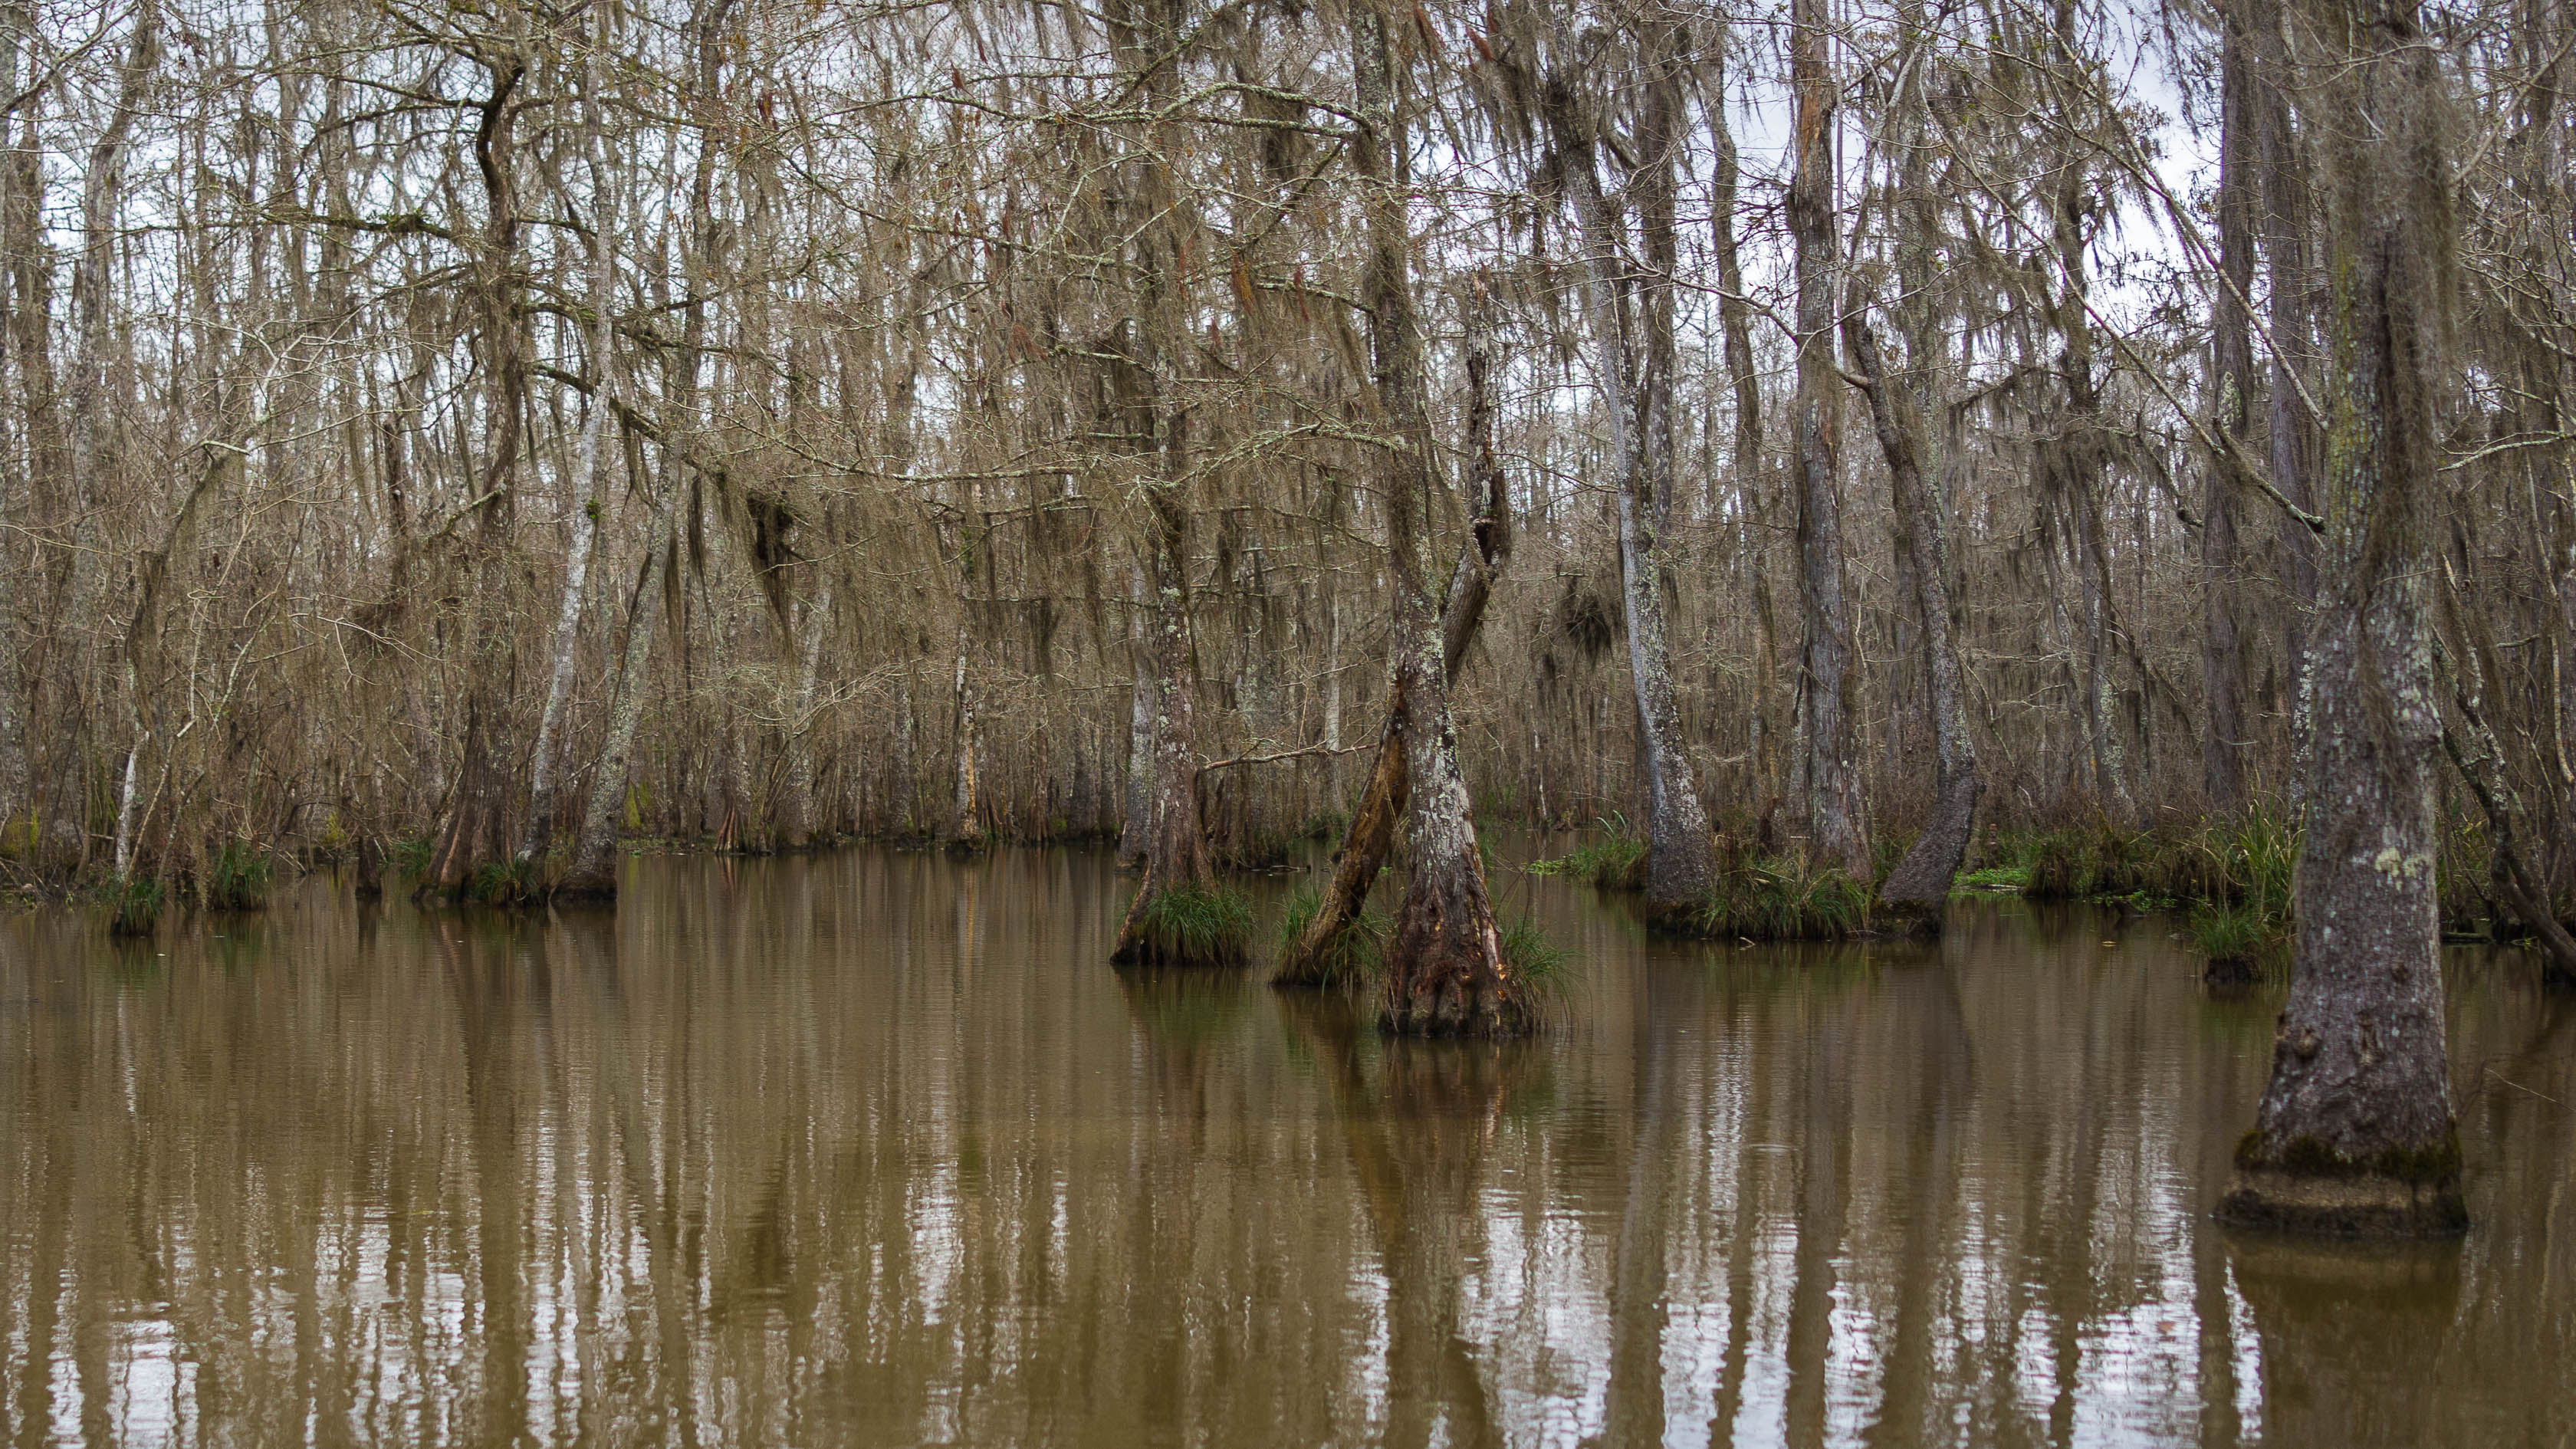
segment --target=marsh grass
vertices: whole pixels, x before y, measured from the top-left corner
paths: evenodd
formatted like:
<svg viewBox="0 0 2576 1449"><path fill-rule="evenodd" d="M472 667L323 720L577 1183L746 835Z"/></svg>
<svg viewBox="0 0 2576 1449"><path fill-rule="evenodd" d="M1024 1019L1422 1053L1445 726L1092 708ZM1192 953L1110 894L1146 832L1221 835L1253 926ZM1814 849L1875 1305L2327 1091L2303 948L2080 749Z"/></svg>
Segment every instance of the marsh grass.
<svg viewBox="0 0 2576 1449"><path fill-rule="evenodd" d="M1870 884L1854 880L1837 868L1816 869L1799 858L1745 855L1720 862L1715 883L1688 920L1699 935L1715 939L1838 941L1869 932L1875 893Z"/></svg>
<svg viewBox="0 0 2576 1449"><path fill-rule="evenodd" d="M227 842L217 847L197 885L199 905L209 911L253 911L265 908L273 879L274 863L270 854L242 842Z"/></svg>
<svg viewBox="0 0 2576 1449"><path fill-rule="evenodd" d="M1253 927L1253 914L1248 898L1240 891L1216 883L1187 883L1164 890L1146 902L1137 930L1140 962L1162 965L1224 965L1240 963L1247 954Z"/></svg>
<svg viewBox="0 0 2576 1449"><path fill-rule="evenodd" d="M155 930L166 899L166 888L158 877L131 874L113 879L102 889L103 902L110 907L109 931L111 936L128 938L148 936Z"/></svg>
<svg viewBox="0 0 2576 1449"><path fill-rule="evenodd" d="M2086 900L2149 910L2186 910L2192 941L2213 965L2253 967L2286 947L2291 935L2293 882L2301 839L2281 806L2257 805L2236 819L2138 831L2121 830L2105 821L2021 837L2013 856L2029 880L2024 893L2035 899Z"/></svg>
<svg viewBox="0 0 2576 1449"><path fill-rule="evenodd" d="M1384 968L1384 951L1393 923L1382 914L1365 909L1335 937L1323 954L1323 986L1351 985L1374 979ZM1312 885L1300 887L1288 897L1277 931L1277 945L1282 955L1299 939L1321 906L1321 892Z"/></svg>
<svg viewBox="0 0 2576 1449"><path fill-rule="evenodd" d="M1649 850L1648 842L1633 832L1623 816L1613 815L1598 822L1607 837L1580 845L1566 856L1533 862L1526 868L1530 873L1579 879L1606 891L1643 891Z"/></svg>
<svg viewBox="0 0 2576 1449"><path fill-rule="evenodd" d="M471 869L456 894L457 904L491 908L520 907L541 904L550 892L546 863L542 858L512 859L482 862Z"/></svg>
<svg viewBox="0 0 2576 1449"><path fill-rule="evenodd" d="M2229 907L2204 904L2191 911L2188 928L2194 945L2213 967L2254 968L2279 955L2289 944L2285 918L2248 907Z"/></svg>
<svg viewBox="0 0 2576 1449"><path fill-rule="evenodd" d="M2027 890L2031 882L2031 872L2028 867L2016 863L1989 866L1962 872L1954 878L1952 889L1956 892L2006 892L2019 893Z"/></svg>
<svg viewBox="0 0 2576 1449"><path fill-rule="evenodd" d="M1502 959L1513 977L1538 997L1561 994L1572 980L1569 952L1552 941L1538 922L1526 913L1498 921Z"/></svg>

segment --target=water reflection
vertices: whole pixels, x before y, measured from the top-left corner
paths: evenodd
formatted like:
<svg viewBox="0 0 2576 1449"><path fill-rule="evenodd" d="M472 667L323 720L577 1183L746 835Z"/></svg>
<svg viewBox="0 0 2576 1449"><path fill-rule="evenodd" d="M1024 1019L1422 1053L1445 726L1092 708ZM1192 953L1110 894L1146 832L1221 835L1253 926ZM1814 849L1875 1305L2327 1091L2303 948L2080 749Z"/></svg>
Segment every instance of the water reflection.
<svg viewBox="0 0 2576 1449"><path fill-rule="evenodd" d="M2561 1387L2576 1335L2576 1003L2543 995L2518 961L2455 960L2455 1050L2478 1228L2462 1246L2364 1253L2221 1235L2204 1218L2261 1081L2276 991L2212 996L2159 923L1975 912L1939 946L1773 952L1652 946L1586 893L1532 881L1530 901L1586 966L1548 1039L1507 1049L1380 1042L1348 1002L1278 997L1236 976L1111 974L1102 964L1125 885L1094 855L1019 851L984 863L866 852L753 865L644 861L620 914L481 921L335 903L318 882L263 917L178 922L141 947L52 914L0 927L0 1434L7 1442L1395 1444L2560 1444L2576 1433Z"/></svg>

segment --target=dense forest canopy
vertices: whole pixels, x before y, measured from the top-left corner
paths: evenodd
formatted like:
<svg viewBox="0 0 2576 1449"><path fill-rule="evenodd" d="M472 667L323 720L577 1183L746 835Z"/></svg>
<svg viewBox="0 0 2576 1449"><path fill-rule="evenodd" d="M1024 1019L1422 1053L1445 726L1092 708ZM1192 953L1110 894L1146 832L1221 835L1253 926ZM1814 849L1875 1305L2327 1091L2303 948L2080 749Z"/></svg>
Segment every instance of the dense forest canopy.
<svg viewBox="0 0 2576 1449"><path fill-rule="evenodd" d="M450 891L513 859L596 877L621 832L768 849L850 834L1028 838L1121 834L1160 885L1185 886L1355 808L1386 719L1422 722L1386 808L1500 821L1634 821L1666 905L1707 890L1709 841L1752 840L1937 897L1985 828L2296 813L2338 402L2336 111L2344 28L2398 25L2439 101L2424 331L2439 494L2419 523L2445 761L2439 789L2445 909L2552 917L2576 892L2569 823L2576 282L2568 8L2533 0L2414 6L1966 0L1021 3L9 0L1 4L0 793L9 868L30 881L106 872L203 883L241 853L414 852L425 881Z"/></svg>

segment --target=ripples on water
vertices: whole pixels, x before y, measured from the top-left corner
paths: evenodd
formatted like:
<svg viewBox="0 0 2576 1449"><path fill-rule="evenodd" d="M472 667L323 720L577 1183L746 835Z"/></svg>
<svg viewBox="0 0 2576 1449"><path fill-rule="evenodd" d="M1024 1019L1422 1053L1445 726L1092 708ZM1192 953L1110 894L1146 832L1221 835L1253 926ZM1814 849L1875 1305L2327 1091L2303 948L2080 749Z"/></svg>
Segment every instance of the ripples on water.
<svg viewBox="0 0 2576 1449"><path fill-rule="evenodd" d="M2576 1432L2576 1002L2542 994L2527 962L2453 953L2453 1049L2477 1227L2463 1246L2338 1251L2220 1233L2205 1218L2261 1085L2277 991L2210 995L2164 922L1964 906L1942 946L1792 951L1647 945L1617 909L1563 883L1508 877L1583 968L1548 1037L1509 1049L1380 1043L1338 1002L1276 997L1248 976L1117 976L1102 963L1129 885L1089 852L1011 851L981 865L866 850L768 863L639 860L618 914L483 920L349 907L316 880L263 916L172 920L152 944L110 944L96 922L39 914L0 927L0 1425L6 1443L807 1444L2566 1444Z"/></svg>

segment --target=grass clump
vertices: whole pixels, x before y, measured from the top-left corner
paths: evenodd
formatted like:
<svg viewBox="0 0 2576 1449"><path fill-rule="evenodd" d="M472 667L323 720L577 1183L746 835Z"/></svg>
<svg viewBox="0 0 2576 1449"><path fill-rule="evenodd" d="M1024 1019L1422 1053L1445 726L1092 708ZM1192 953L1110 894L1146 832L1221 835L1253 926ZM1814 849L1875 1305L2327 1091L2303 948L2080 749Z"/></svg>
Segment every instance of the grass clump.
<svg viewBox="0 0 2576 1449"><path fill-rule="evenodd" d="M1375 978L1383 970L1385 946L1392 924L1383 914L1363 909L1333 940L1323 953L1321 985L1332 986L1355 984ZM1298 888L1287 900L1276 938L1283 956L1301 937L1322 904L1320 891L1311 885Z"/></svg>
<svg viewBox="0 0 2576 1449"><path fill-rule="evenodd" d="M110 881L103 890L103 899L110 909L109 931L112 937L140 937L150 935L155 929L166 898L166 888L158 877L127 873Z"/></svg>
<svg viewBox="0 0 2576 1449"><path fill-rule="evenodd" d="M1800 859L1751 856L1721 863L1715 883L1688 920L1703 937L1757 940L1845 940L1870 930L1874 891L1868 883L1853 880L1838 868L1814 869Z"/></svg>
<svg viewBox="0 0 2576 1449"><path fill-rule="evenodd" d="M1536 994L1549 995L1561 992L1571 979L1568 953L1549 939L1541 925L1530 915L1522 914L1498 922L1501 956L1512 978Z"/></svg>
<svg viewBox="0 0 2576 1449"><path fill-rule="evenodd" d="M1608 838L1583 844L1564 857L1534 862L1526 868L1532 873L1580 879L1602 890L1637 891L1645 889L1649 842L1631 832L1624 818L1614 817L1601 821Z"/></svg>
<svg viewBox="0 0 2576 1449"><path fill-rule="evenodd" d="M2031 883L2031 872L2028 867L2016 863L1993 865L1959 873L1953 880L1953 892L2004 892L2019 893L2027 890Z"/></svg>
<svg viewBox="0 0 2576 1449"><path fill-rule="evenodd" d="M1135 960L1140 964L1171 965L1219 965L1239 963L1246 955L1253 927L1253 911L1244 893L1218 884L1191 882L1165 889L1146 901L1137 922Z"/></svg>
<svg viewBox="0 0 2576 1449"><path fill-rule="evenodd" d="M2250 968L2288 944L2288 918L2253 907L2229 907L2204 904L2191 911L2188 928L2194 944L2213 967Z"/></svg>
<svg viewBox="0 0 2576 1449"><path fill-rule="evenodd" d="M200 904L209 911L251 911L265 908L273 876L273 861L269 855L241 842L227 842L216 849L199 884Z"/></svg>
<svg viewBox="0 0 2576 1449"><path fill-rule="evenodd" d="M403 875L415 877L428 868L433 852L433 844L429 836L416 834L397 837L385 846L385 866Z"/></svg>
<svg viewBox="0 0 2576 1449"><path fill-rule="evenodd" d="M546 898L549 888L543 861L537 858L511 858L483 862L472 868L457 891L457 904L491 908L510 908L540 903Z"/></svg>

